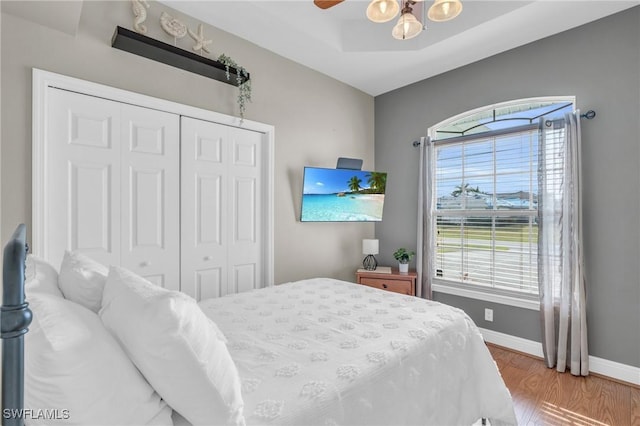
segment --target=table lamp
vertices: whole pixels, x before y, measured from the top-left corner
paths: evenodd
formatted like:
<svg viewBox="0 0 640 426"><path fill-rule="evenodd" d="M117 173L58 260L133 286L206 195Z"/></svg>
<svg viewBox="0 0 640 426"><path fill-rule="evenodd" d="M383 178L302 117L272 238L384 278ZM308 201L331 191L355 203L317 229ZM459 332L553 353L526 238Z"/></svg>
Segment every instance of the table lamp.
<svg viewBox="0 0 640 426"><path fill-rule="evenodd" d="M379 241L376 239L363 239L362 244L362 251L366 256L363 261L363 268L366 270L375 270L377 267L377 262L374 255L379 253Z"/></svg>

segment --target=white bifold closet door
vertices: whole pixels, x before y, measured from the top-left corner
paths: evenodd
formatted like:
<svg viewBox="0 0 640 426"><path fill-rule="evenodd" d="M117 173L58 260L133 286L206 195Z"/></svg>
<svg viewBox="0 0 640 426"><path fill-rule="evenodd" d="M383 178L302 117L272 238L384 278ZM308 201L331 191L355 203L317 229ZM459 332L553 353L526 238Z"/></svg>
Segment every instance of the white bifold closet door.
<svg viewBox="0 0 640 426"><path fill-rule="evenodd" d="M262 133L186 117L182 117L181 126L181 275L182 291L199 300L262 287L263 267L262 191Z"/></svg>
<svg viewBox="0 0 640 426"><path fill-rule="evenodd" d="M178 115L130 105L58 89L49 89L46 151L48 184L45 204L48 214L47 259L55 265L59 265L66 249L80 251L104 264L122 265L161 286L176 290L180 288L179 181L180 136Z"/></svg>

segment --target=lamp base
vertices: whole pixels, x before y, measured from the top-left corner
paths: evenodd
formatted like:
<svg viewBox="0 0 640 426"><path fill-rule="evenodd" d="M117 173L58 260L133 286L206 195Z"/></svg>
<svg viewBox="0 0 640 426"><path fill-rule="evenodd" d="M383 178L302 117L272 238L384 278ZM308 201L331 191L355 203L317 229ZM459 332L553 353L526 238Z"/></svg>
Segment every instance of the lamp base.
<svg viewBox="0 0 640 426"><path fill-rule="evenodd" d="M363 263L363 267L365 270L369 270L371 271L376 269L377 267L377 261L373 255L369 254L364 258Z"/></svg>

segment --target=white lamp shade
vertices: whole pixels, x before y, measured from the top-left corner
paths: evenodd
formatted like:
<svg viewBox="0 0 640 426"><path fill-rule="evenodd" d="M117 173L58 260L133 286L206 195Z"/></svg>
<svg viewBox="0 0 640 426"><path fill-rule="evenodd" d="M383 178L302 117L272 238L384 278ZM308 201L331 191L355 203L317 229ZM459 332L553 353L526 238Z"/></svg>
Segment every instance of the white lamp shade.
<svg viewBox="0 0 640 426"><path fill-rule="evenodd" d="M397 0L373 0L367 8L366 13L368 19L372 21L377 23L381 23L386 22L391 20L398 14L399 10L399 5Z"/></svg>
<svg viewBox="0 0 640 426"><path fill-rule="evenodd" d="M462 10L462 5L460 0L435 0L433 5L429 8L427 16L431 20L437 22L441 22L450 20L454 18L460 14Z"/></svg>
<svg viewBox="0 0 640 426"><path fill-rule="evenodd" d="M379 240L375 239L363 239L362 242L362 253L365 254L369 255L370 254L374 255L379 253Z"/></svg>
<svg viewBox="0 0 640 426"><path fill-rule="evenodd" d="M412 13L403 13L398 22L392 31L392 36L396 39L402 40L409 39L416 37L423 30L423 26Z"/></svg>

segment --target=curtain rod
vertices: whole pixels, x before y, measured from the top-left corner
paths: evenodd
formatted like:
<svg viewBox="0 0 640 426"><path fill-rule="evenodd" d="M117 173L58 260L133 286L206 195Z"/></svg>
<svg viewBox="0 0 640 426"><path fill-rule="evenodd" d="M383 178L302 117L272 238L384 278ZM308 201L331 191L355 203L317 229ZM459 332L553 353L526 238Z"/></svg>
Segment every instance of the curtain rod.
<svg viewBox="0 0 640 426"><path fill-rule="evenodd" d="M580 116L581 118L585 118L589 120L595 118L596 114L597 113L593 110L589 110L586 112L581 114ZM418 140L416 140L412 142L413 147L418 147L422 143ZM548 120L544 122L547 126L551 125L551 122L552 121ZM467 136L472 136L474 137L478 135L476 134L474 135L469 135Z"/></svg>
<svg viewBox="0 0 640 426"><path fill-rule="evenodd" d="M580 114L580 118L584 118L589 120L593 119L596 115L596 112L593 110L588 110L587 112ZM551 120L546 120L544 124L548 127L552 125L553 121Z"/></svg>

